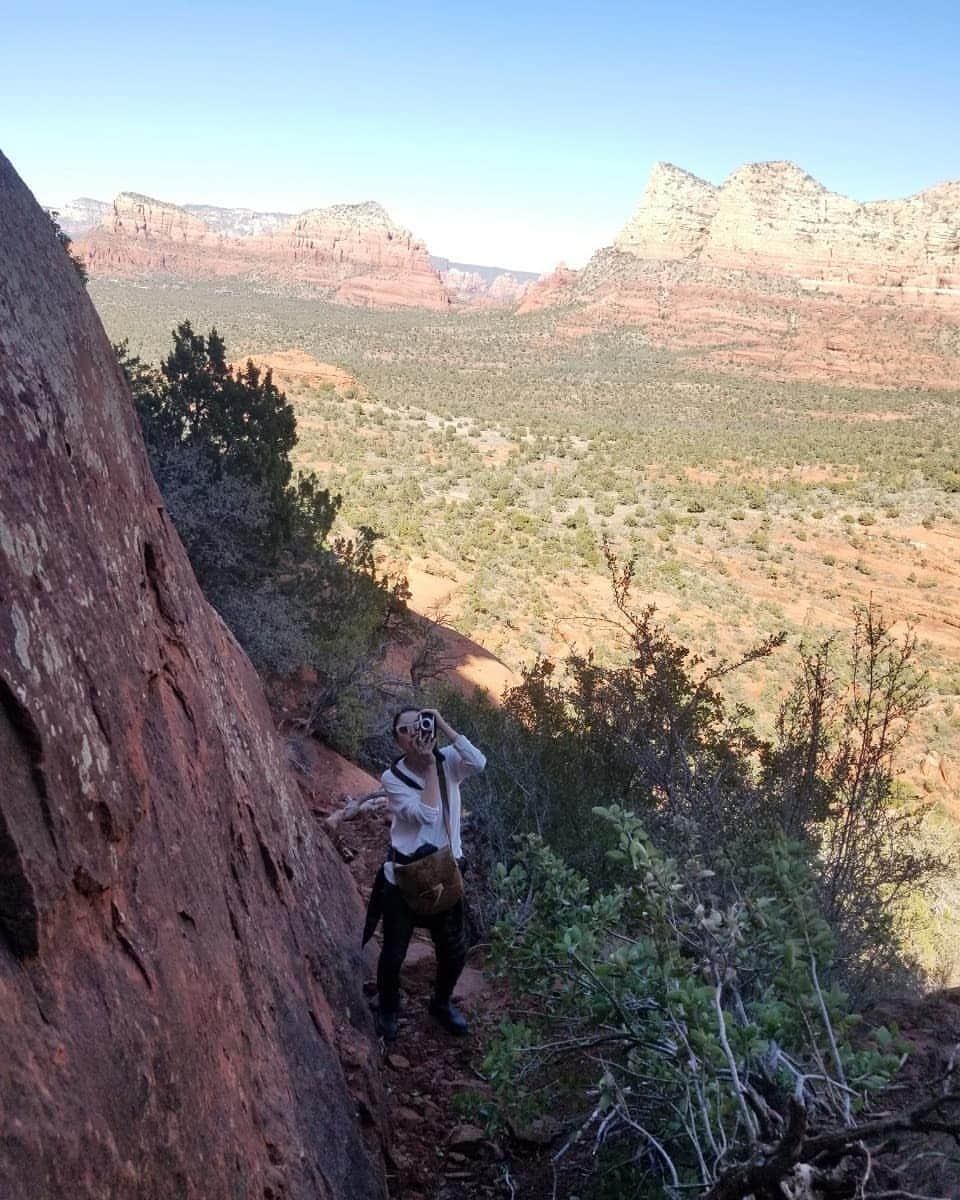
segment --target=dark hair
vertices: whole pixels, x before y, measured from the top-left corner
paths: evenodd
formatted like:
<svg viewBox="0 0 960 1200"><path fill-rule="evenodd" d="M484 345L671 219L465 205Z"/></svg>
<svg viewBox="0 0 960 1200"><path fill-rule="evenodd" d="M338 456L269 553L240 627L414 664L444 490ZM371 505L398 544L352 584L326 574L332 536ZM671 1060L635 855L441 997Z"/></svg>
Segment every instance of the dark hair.
<svg viewBox="0 0 960 1200"><path fill-rule="evenodd" d="M394 713L392 724L392 728L393 736L396 737L398 724L403 715L411 712L416 713L419 711L416 707L410 706L405 706Z"/></svg>

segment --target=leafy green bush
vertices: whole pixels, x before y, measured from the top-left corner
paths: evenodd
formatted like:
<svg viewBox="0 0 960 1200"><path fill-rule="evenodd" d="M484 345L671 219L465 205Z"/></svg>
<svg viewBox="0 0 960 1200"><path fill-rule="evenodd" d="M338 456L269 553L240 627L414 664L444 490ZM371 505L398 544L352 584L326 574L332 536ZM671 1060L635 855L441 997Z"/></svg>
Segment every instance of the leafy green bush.
<svg viewBox="0 0 960 1200"><path fill-rule="evenodd" d="M494 956L525 1015L506 1018L486 1057L485 1068L506 1117L517 1128L549 1114L561 1145L553 1160L598 1174L611 1163L627 1164L621 1194L653 1196L706 1192L746 1169L769 1167L770 1196L823 1131L834 1131L837 1146L812 1169L825 1177L857 1141L856 1118L890 1083L901 1063L896 1035L884 1027L852 1037L859 1021L843 991L824 985L835 940L818 909L815 874L801 846L776 838L749 864L721 879L696 858L677 860L660 852L637 814L615 805L594 810L617 840L608 856L626 871L618 885L593 888L533 834L520 839L515 863L496 874L505 915L494 931ZM748 1188L709 1195L747 1195Z"/></svg>

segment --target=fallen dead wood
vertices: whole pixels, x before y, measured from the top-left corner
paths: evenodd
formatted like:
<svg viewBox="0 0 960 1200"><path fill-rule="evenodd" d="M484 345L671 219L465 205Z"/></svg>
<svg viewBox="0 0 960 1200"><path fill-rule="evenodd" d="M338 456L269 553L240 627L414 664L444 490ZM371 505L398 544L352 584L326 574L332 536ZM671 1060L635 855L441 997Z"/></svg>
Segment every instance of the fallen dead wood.
<svg viewBox="0 0 960 1200"><path fill-rule="evenodd" d="M340 807L324 817L324 824L331 833L336 832L343 822L356 819L362 812L378 812L386 806L386 793L382 788L359 797L344 796Z"/></svg>

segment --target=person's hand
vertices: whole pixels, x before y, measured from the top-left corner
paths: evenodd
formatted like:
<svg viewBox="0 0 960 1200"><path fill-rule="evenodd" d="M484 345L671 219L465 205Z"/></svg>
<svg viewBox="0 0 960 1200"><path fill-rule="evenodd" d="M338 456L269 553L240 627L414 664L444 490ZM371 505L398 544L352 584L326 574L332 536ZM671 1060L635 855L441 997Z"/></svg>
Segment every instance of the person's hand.
<svg viewBox="0 0 960 1200"><path fill-rule="evenodd" d="M437 709L427 709L422 711L431 713L434 718L436 727L451 742L455 740L458 734L442 716Z"/></svg>

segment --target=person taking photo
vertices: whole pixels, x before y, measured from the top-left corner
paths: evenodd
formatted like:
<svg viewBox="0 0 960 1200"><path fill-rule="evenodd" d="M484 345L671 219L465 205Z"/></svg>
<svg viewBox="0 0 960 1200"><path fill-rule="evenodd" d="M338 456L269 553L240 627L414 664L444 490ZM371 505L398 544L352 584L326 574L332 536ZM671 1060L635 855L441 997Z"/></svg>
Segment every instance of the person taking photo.
<svg viewBox="0 0 960 1200"><path fill-rule="evenodd" d="M462 858L460 783L485 769L485 755L435 711L408 708L395 713L392 732L401 755L380 777L391 817L390 856L377 875L363 940L368 941L379 918L384 922L377 974L379 1001L377 1031L387 1042L397 1039L400 1004L400 973L415 927L429 930L436 954L436 977L429 1012L446 1031L459 1037L468 1033L468 1022L452 1001L453 991L465 964L467 948L466 925L459 863ZM449 743L440 749L437 735L442 735Z"/></svg>

